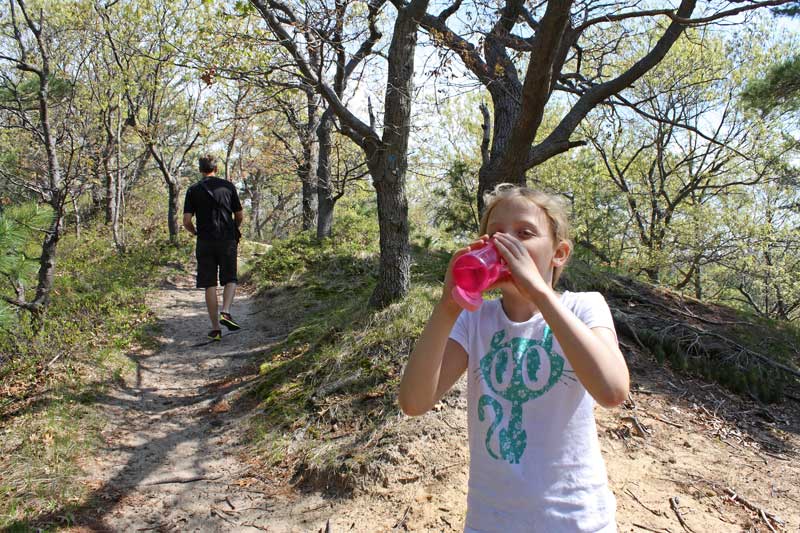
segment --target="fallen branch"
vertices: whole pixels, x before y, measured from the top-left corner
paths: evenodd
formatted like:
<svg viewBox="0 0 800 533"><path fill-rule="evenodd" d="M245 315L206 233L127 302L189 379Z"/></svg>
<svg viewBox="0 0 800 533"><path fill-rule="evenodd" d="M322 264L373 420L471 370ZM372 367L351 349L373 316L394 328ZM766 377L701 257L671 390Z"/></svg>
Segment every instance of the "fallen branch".
<svg viewBox="0 0 800 533"><path fill-rule="evenodd" d="M695 533L688 525L685 521L679 509L679 503L677 497L672 497L668 500L670 501L670 505L672 509L676 515L683 529L689 533Z"/></svg>
<svg viewBox="0 0 800 533"><path fill-rule="evenodd" d="M255 523L249 522L251 523L243 523L240 525L250 527L263 531L270 531L268 528L257 525Z"/></svg>
<svg viewBox="0 0 800 533"><path fill-rule="evenodd" d="M724 488L725 491L732 501L741 503L744 506L750 510L758 514L770 528L770 529L773 530L769 520L780 526L784 526L785 522L773 514L765 511L760 507L743 498L730 488Z"/></svg>
<svg viewBox="0 0 800 533"><path fill-rule="evenodd" d="M196 477L184 478L175 477L173 478L169 478L144 484L144 486L148 486L165 484L182 483L188 483L205 480L216 480L221 478L222 476L211 477L203 476L194 476Z"/></svg>
<svg viewBox="0 0 800 533"><path fill-rule="evenodd" d="M408 514L411 508L410 504L405 510L405 511L401 519L396 523L392 529L398 529L403 527L407 519Z"/></svg>
<svg viewBox="0 0 800 533"><path fill-rule="evenodd" d="M657 516L662 516L664 515L663 511L657 510L652 509L644 504L631 490L626 488L625 490L627 494L628 494L638 503L647 510L653 514Z"/></svg>
<svg viewBox="0 0 800 533"><path fill-rule="evenodd" d="M762 519L765 523L770 531L770 532L775 533L777 533L775 529L772 526L765 513L762 508L759 514Z"/></svg>
<svg viewBox="0 0 800 533"><path fill-rule="evenodd" d="M637 431L642 438L645 438L649 435L650 431L641 424L636 416L628 416L620 418L623 421L630 421Z"/></svg>
<svg viewBox="0 0 800 533"><path fill-rule="evenodd" d="M641 529L649 531L655 533L670 533L670 530L665 528L666 529L655 529L636 523L632 523L632 525Z"/></svg>
<svg viewBox="0 0 800 533"><path fill-rule="evenodd" d="M776 361L764 355L749 349L736 342L731 339L720 334L704 330L684 323L680 325L693 331L699 335L703 335L719 339L740 350L740 352L759 359L769 365L792 375L800 379L800 371L794 369Z"/></svg>

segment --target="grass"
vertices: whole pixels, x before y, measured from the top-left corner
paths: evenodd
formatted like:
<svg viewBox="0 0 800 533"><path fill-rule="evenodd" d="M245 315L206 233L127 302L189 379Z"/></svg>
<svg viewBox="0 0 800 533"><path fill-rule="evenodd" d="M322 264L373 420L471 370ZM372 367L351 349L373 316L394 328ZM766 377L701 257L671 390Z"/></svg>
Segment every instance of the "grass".
<svg viewBox="0 0 800 533"><path fill-rule="evenodd" d="M277 243L253 268L252 276L255 283L270 295L269 304L285 317L291 316L296 325L286 339L267 353L261 367L262 381L258 391L261 413L254 421L252 431L255 446L263 460L272 464L291 463L304 479L325 487L352 490L381 449L375 444L391 435L393 419L397 416L396 393L402 366L441 292L442 275L450 254L414 246L411 289L406 298L380 311L371 310L367 304L374 285L377 266L376 229L364 220L347 221L349 233L321 243L305 234Z"/></svg>
<svg viewBox="0 0 800 533"><path fill-rule="evenodd" d="M66 235L60 243L52 299L42 331L34 332L26 314L21 314L13 335L0 337L0 352L13 355L2 359L0 376L0 528L28 521L52 511L62 510L63 518L69 523L69 508L78 507L90 490L82 484L80 461L98 447L103 418L95 401L111 383L119 380L135 367L126 356L130 351L150 344L148 329L155 322L145 303L146 292L170 270L178 268L191 253L189 242L184 242L177 248L158 236L163 219L143 213L128 226L132 237L127 253L119 254L113 249L108 228L98 223L96 227L84 228L80 240L73 234Z"/></svg>

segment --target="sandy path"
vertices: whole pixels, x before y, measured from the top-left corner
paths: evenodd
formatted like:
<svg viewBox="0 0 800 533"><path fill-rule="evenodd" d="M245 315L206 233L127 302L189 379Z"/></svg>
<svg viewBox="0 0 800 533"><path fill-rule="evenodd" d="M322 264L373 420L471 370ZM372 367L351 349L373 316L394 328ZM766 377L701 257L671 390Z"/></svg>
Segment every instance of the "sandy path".
<svg viewBox="0 0 800 533"><path fill-rule="evenodd" d="M249 409L237 399L257 377L259 356L286 332L261 317L253 297L241 293L234 303L233 313L244 329L234 332L224 331L222 342L208 342L205 335L209 327L201 292L191 288L187 280L178 287L154 292L148 303L158 316L159 330L156 336L161 345L155 352L130 355L137 365L136 375L122 386L114 388L103 401L108 406L103 410L109 421L103 434L106 446L95 463L87 466L92 474L89 481L95 492L89 505L84 507L90 517L84 522L93 530L121 531L262 531L274 522L273 511L276 506L292 509L292 502L275 495L266 495L263 487L250 487L251 466L241 463L241 443Z"/></svg>

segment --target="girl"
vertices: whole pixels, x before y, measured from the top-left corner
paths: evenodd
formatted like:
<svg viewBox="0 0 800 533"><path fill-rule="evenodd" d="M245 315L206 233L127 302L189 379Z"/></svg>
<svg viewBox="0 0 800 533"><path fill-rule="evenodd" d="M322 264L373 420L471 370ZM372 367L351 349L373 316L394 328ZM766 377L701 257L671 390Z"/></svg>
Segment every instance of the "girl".
<svg viewBox="0 0 800 533"><path fill-rule="evenodd" d="M480 226L481 239L454 254L449 266L442 295L410 357L400 385L399 404L407 415L418 416L430 410L468 369L468 426L470 450L470 469L465 532L570 532L615 532L615 500L608 486L593 415L594 402L610 408L627 399L630 375L618 346L610 310L600 293L556 293L553 289L571 253L565 212L557 198L525 188L501 184L487 199ZM502 291L502 299L487 301L475 312L462 311L451 296L453 259L488 244L490 238L500 253L511 275L493 285Z"/></svg>

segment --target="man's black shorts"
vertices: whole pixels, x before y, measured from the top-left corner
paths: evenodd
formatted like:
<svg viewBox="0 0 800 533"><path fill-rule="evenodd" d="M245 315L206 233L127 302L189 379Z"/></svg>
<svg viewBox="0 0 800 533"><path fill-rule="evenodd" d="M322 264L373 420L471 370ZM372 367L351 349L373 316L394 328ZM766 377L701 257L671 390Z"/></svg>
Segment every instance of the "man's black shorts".
<svg viewBox="0 0 800 533"><path fill-rule="evenodd" d="M218 241L214 240L198 240L196 246L197 269L196 288L216 287L218 272L220 285L224 285L231 282L237 282L237 242L233 240Z"/></svg>

